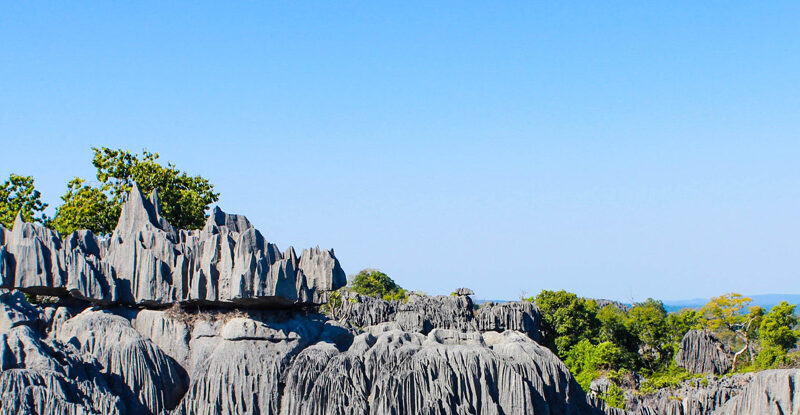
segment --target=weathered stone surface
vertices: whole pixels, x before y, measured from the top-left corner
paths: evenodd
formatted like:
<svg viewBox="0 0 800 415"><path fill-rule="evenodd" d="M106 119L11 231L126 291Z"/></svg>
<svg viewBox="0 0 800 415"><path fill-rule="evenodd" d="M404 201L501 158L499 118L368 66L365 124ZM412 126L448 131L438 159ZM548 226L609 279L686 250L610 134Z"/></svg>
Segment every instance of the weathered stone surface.
<svg viewBox="0 0 800 415"><path fill-rule="evenodd" d="M454 295L461 296L470 296L474 295L474 293L471 289L462 287L457 289L453 292Z"/></svg>
<svg viewBox="0 0 800 415"><path fill-rule="evenodd" d="M126 414L124 405L107 385L96 364L87 364L73 347L44 340L29 325L16 326L0 335L0 354L2 358L0 369L0 414Z"/></svg>
<svg viewBox="0 0 800 415"><path fill-rule="evenodd" d="M340 307L334 311L332 317L341 321L345 321L357 327L366 327L386 322L393 321L397 310L398 301L387 301L380 298L356 294L345 290L342 293L342 303Z"/></svg>
<svg viewBox="0 0 800 415"><path fill-rule="evenodd" d="M724 415L769 414L789 414L796 415L800 414L800 370L794 369L785 369L781 370L769 370L760 372L753 375L751 380L741 393L732 398L714 413Z"/></svg>
<svg viewBox="0 0 800 415"><path fill-rule="evenodd" d="M596 413L565 367L550 351L515 331L481 333L474 329L463 330L452 322L453 329L433 328L425 335L420 330L404 331L396 321L381 323L360 334L345 325L301 310L228 311L216 309L187 313L177 310L152 310L121 307L91 308L76 312L64 307L48 307L44 331L49 327L49 340L43 340L31 323L18 324L0 337L0 392L6 413L75 414L137 413L212 414L390 414L396 413L481 414L520 413L570 414ZM19 304L25 317L38 318L23 298ZM435 298L422 302L419 310L446 303ZM450 299L454 307L465 307L461 300ZM455 308L437 316L442 319L461 308ZM0 297L9 303L13 296Z"/></svg>
<svg viewBox="0 0 800 415"><path fill-rule="evenodd" d="M112 390L125 404L126 408L135 413L159 414L176 406L187 389L188 381L185 370L176 362L132 327L129 320L119 315L104 311L88 309L60 325L51 335L59 342L76 346L88 361L99 362Z"/></svg>
<svg viewBox="0 0 800 415"><path fill-rule="evenodd" d="M203 229L195 231L177 230L161 216L156 192L148 201L135 184L123 208L117 227L109 238L100 240L89 231L78 231L61 239L58 234L37 224L25 223L18 217L12 231L0 228L0 287L20 289L34 294L67 295L101 304L137 304L153 306L163 306L175 303L226 304L242 306L286 306L296 304L316 304L324 302L327 292L346 285L346 277L332 251L317 248L304 250L299 258L291 247L282 254L274 244L268 243L244 216L226 214L217 208L211 212Z"/></svg>
<svg viewBox="0 0 800 415"><path fill-rule="evenodd" d="M475 312L475 317L479 330L484 331L501 331L512 330L521 332L526 334L532 339L539 341L541 338L540 328L541 316L537 307L532 303L528 301L514 301L516 302L496 303L488 302L481 305Z"/></svg>
<svg viewBox="0 0 800 415"><path fill-rule="evenodd" d="M406 302L398 302L394 319L405 331L414 331L426 334L436 328L454 329L460 331L476 331L477 327L474 320L472 300L467 296L428 296L411 294Z"/></svg>
<svg viewBox="0 0 800 415"><path fill-rule="evenodd" d="M25 324L29 325L38 323L43 316L40 310L30 305L27 301L22 293L17 291L0 292L0 333L5 332L16 326Z"/></svg>
<svg viewBox="0 0 800 415"><path fill-rule="evenodd" d="M398 323L400 328L407 331L413 331L425 334L436 328L456 329L462 331L477 331L473 310L472 300L467 296L429 296L412 294L406 301L389 301L378 298L360 295L345 291L342 295L342 302L341 309L335 311L334 316L341 321L346 321L357 327L366 327L392 321Z"/></svg>
<svg viewBox="0 0 800 415"><path fill-rule="evenodd" d="M346 321L354 326L363 328L389 322L396 322L400 329L420 332L425 334L436 328L446 328L464 331L498 331L515 330L525 333L532 339L537 340L541 339L540 328L541 317L537 307L533 303L526 301L499 303L484 303L476 311L469 296L433 296L411 295L407 302L383 300L379 298L364 296L345 291L342 294L342 306L334 311L332 316L340 321Z"/></svg>
<svg viewBox="0 0 800 415"><path fill-rule="evenodd" d="M287 373L280 413L303 414L398 414L413 413L436 414L498 414L502 413L589 414L595 411L587 403L584 395L565 367L550 351L518 333L465 333L457 330L437 329L426 335L398 330L384 331L376 336L366 333L357 336L349 350L341 353L327 343L319 343L307 348L300 353Z"/></svg>
<svg viewBox="0 0 800 415"><path fill-rule="evenodd" d="M176 413L183 414L246 414L250 413L277 414L279 410L283 376L294 356L325 332L325 322L320 315L316 318L297 314L283 315L267 312L229 317L222 315L215 319L196 322L190 345L191 355L189 365L191 386Z"/></svg>
<svg viewBox="0 0 800 415"><path fill-rule="evenodd" d="M727 372L730 368L733 360L732 355L725 347L712 333L702 330L690 330L683 338L680 345L680 348L675 357L676 364L680 367L684 368L693 373L705 373L722 374Z"/></svg>
<svg viewBox="0 0 800 415"><path fill-rule="evenodd" d="M738 374L728 377L717 377L710 375L701 379L692 379L684 382L677 388L659 390L657 393L644 396L630 393L626 394L626 408L630 414L641 415L708 415L714 413L733 397L741 393L750 382L753 374ZM755 414L772 412L751 412Z"/></svg>
<svg viewBox="0 0 800 415"><path fill-rule="evenodd" d="M121 399L112 392L96 361L85 360L72 344L64 344L52 339L45 339L37 328L41 325L39 310L32 306L18 293L4 293L0 298L0 306L4 310L13 310L14 318L7 318L12 324L0 330L0 414L125 414L127 409Z"/></svg>

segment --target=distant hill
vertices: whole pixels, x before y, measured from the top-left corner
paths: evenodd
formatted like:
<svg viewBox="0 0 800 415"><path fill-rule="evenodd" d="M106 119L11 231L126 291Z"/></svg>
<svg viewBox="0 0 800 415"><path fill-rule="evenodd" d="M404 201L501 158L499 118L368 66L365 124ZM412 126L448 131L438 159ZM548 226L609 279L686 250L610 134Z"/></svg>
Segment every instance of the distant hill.
<svg viewBox="0 0 800 415"><path fill-rule="evenodd" d="M765 294L761 295L747 295L754 300L750 304L760 306L768 310L782 301L786 301L791 304L800 304L800 294ZM696 309L701 307L711 300L708 298L694 298L694 299L671 301L664 301L665 308L670 312L677 311L686 308L694 308Z"/></svg>

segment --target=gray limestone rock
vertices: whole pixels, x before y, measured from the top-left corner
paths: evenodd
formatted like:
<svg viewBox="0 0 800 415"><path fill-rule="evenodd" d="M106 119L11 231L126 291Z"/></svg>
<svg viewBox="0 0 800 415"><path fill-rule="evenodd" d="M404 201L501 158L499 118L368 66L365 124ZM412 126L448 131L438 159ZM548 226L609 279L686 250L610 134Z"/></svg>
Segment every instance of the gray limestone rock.
<svg viewBox="0 0 800 415"><path fill-rule="evenodd" d="M23 294L17 290L0 293L0 333L6 332L12 328L21 325L34 325L38 324L43 316L40 310L30 305Z"/></svg>
<svg viewBox="0 0 800 415"><path fill-rule="evenodd" d="M474 295L474 293L471 289L462 287L457 289L453 292L454 295L459 296L470 296Z"/></svg>
<svg viewBox="0 0 800 415"><path fill-rule="evenodd" d="M0 288L15 288L34 294L67 295L101 304L134 304L161 307L176 303L273 307L324 303L328 292L346 285L346 276L333 252L318 248L304 250L299 258L291 247L281 254L276 245L267 242L244 216L227 214L216 208L210 214L203 229L194 231L177 230L161 216L157 193L147 200L135 184L123 206L117 227L108 239L99 239L89 231L78 231L61 239L57 233L38 224L26 223L18 216L12 230L0 229Z"/></svg>
<svg viewBox="0 0 800 415"><path fill-rule="evenodd" d="M378 298L360 295L345 291L342 294L342 304L340 309L335 311L334 317L341 321L346 321L357 327L366 327L387 322L397 322L402 330L419 332L425 334L436 328L456 329L462 331L473 331L477 330L474 317L472 300L467 296L430 296L411 294L406 301L389 301Z"/></svg>
<svg viewBox="0 0 800 415"><path fill-rule="evenodd" d="M680 367L684 368L693 373L705 373L722 374L727 372L731 367L733 358L731 353L727 350L723 343L716 338L712 333L702 330L691 330L682 339L679 350L675 357L676 364Z"/></svg>
<svg viewBox="0 0 800 415"><path fill-rule="evenodd" d="M42 312L29 304L19 292L0 294L0 307L4 311L6 323L12 323L0 331L0 414L124 414L126 409L122 401L108 385L98 362L84 359L76 348L53 339L45 339L39 330Z"/></svg>
<svg viewBox="0 0 800 415"><path fill-rule="evenodd" d="M800 370L794 369L783 369L781 370L769 370L760 372L753 375L751 380L744 390L724 404L714 413L720 415L772 414L800 415Z"/></svg>
<svg viewBox="0 0 800 415"><path fill-rule="evenodd" d="M287 372L280 413L293 414L397 414L414 413L437 414L499 414L503 413L586 414L595 412L565 367L550 351L518 333L465 333L458 330L436 329L426 335L398 330L388 330L375 335L365 333L356 337L351 348L341 354L328 344L317 344L302 351Z"/></svg>
<svg viewBox="0 0 800 415"><path fill-rule="evenodd" d="M135 413L159 414L176 406L186 390L188 381L185 370L176 362L138 332L125 317L106 311L88 309L58 326L51 336L61 343L73 345L85 356L87 361L99 362L111 388L117 396L121 397L127 408Z"/></svg>
<svg viewBox="0 0 800 415"><path fill-rule="evenodd" d="M676 388L664 389L650 395L626 394L626 407L630 414L643 415L708 415L713 413L734 397L741 393L752 380L753 374L747 373L730 376L718 377L711 375L701 379L689 379ZM756 413L769 413L767 412L752 412Z"/></svg>
<svg viewBox="0 0 800 415"><path fill-rule="evenodd" d="M124 414L127 410L119 397L115 395L100 372L97 364L84 361L74 347L45 340L29 326L24 325L15 327L0 335L0 355L2 359L0 366L0 414Z"/></svg>
<svg viewBox="0 0 800 415"><path fill-rule="evenodd" d="M454 329L460 331L476 331L477 327L474 320L472 300L467 296L428 296L411 294L406 302L398 302L396 306L396 313L394 319L405 331L415 331L425 334L436 328Z"/></svg>
<svg viewBox="0 0 800 415"><path fill-rule="evenodd" d="M269 312L261 312L244 316L234 315L230 316L220 315L216 319L196 322L190 343L191 356L188 367L191 380L190 388L175 413L182 414L247 414L252 413L279 414L283 377L295 356L325 331L325 321L320 317L292 314L286 315ZM327 343L335 349L334 343Z"/></svg>
<svg viewBox="0 0 800 415"><path fill-rule="evenodd" d="M484 331L501 331L512 330L521 332L526 334L532 339L539 342L541 338L540 328L541 320L541 315L538 308L532 303L528 301L516 301L514 302L496 303L488 302L481 305L475 312L475 317L479 330Z"/></svg>

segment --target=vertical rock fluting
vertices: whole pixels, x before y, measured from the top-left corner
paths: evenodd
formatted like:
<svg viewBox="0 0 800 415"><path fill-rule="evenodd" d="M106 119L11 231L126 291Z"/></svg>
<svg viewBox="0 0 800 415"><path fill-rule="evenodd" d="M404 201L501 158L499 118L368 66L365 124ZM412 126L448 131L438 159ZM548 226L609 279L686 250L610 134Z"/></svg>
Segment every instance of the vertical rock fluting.
<svg viewBox="0 0 800 415"><path fill-rule="evenodd" d="M800 371L796 369L784 369L782 370L767 370L752 375L752 379L742 391L724 404L714 413L721 415L775 414L792 415L800 415Z"/></svg>
<svg viewBox="0 0 800 415"><path fill-rule="evenodd" d="M540 325L541 319L539 311L535 304L529 301L514 301L516 302L496 303L484 303L475 312L475 317L479 330L484 331L501 331L511 330L518 331L527 334L532 340L541 341Z"/></svg>
<svg viewBox="0 0 800 415"><path fill-rule="evenodd" d="M709 415L721 407L732 398L742 392L752 379L752 374L737 374L732 376L718 377L710 376L700 379L692 379L684 382L676 388L663 389L650 395L627 394L626 399L629 413L637 415ZM768 412L753 412L758 413L770 413Z"/></svg>
<svg viewBox="0 0 800 415"><path fill-rule="evenodd" d="M62 343L75 345L88 358L99 363L103 372L109 380L109 385L116 395L122 398L127 408L135 413L159 414L176 406L187 389L188 379L185 370L175 361L137 331L125 317L108 312L89 309L62 323L52 335L55 339Z"/></svg>
<svg viewBox="0 0 800 415"><path fill-rule="evenodd" d="M476 309L470 297L466 295L438 296L430 296L411 295L406 302L385 300L343 291L341 307L333 312L333 316L341 321L346 321L357 327L367 327L388 322L395 322L404 330L421 332L425 334L436 328L445 328L463 331L493 331L502 332L508 330L521 331L533 340L541 340L540 327L541 316L536 305L528 301L498 303L486 302Z"/></svg>
<svg viewBox="0 0 800 415"><path fill-rule="evenodd" d="M723 343L716 338L712 333L704 330L690 330L683 338L681 342L680 347L675 357L676 364L681 367L693 373L705 373L722 374L727 372L730 368L732 364L732 355L726 348Z"/></svg>
<svg viewBox="0 0 800 415"><path fill-rule="evenodd" d="M38 224L26 223L18 216L12 230L0 229L0 287L19 289L32 294L67 295L101 304L115 304L165 306L175 303L191 303L213 305L271 306L310 305L324 302L328 292L346 285L346 276L332 251L317 248L304 250L299 258L292 248L283 253L273 244L266 241L244 216L226 214L217 208L212 211L202 230L190 231L174 229L161 215L157 193L147 200L135 184L123 206L117 227L108 239L99 239L89 231L78 231L61 239L57 233Z"/></svg>
<svg viewBox="0 0 800 415"><path fill-rule="evenodd" d="M44 314L26 302L19 293L5 293L0 296L0 319L12 323L0 329L0 414L125 414L127 409L123 401L109 386L99 363L91 359L85 359L79 351L70 344L51 339L45 338L40 330L45 326Z"/></svg>

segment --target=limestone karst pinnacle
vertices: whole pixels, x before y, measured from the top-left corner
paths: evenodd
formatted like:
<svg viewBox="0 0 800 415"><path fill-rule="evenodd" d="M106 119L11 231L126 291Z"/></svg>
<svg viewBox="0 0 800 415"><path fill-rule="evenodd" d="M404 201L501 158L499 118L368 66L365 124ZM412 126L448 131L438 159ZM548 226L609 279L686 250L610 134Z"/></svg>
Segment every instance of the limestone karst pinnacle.
<svg viewBox="0 0 800 415"><path fill-rule="evenodd" d="M161 216L158 196L155 191L148 200L135 183L123 207L117 226L109 238L98 238L89 231L79 231L63 237L39 224L25 223L18 217L12 230L0 228L0 287L17 289L34 294L68 295L102 304L133 304L153 306L167 306L174 303L221 304L236 304L246 306L281 306L295 304L313 304L323 302L326 292L340 288L346 283L346 276L332 250L305 249L298 258L293 248L281 253L276 245L266 241L244 216L223 213L218 207L213 209L202 230L177 230Z"/></svg>

